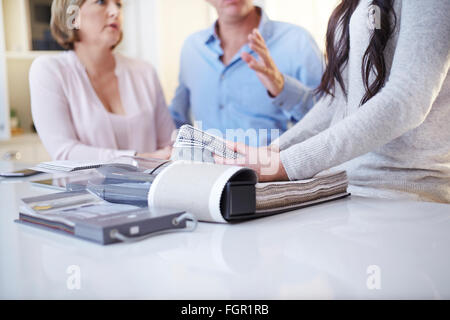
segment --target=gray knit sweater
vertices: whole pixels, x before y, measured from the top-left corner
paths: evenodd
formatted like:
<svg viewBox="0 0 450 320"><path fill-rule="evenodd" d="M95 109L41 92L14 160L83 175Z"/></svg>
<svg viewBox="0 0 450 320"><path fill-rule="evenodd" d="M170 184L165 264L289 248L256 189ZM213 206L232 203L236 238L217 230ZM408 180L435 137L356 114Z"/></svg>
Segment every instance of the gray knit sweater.
<svg viewBox="0 0 450 320"><path fill-rule="evenodd" d="M350 47L349 60L343 75L347 91L346 97L337 85L335 99L328 96L321 99L302 120L277 140L281 151L281 160L291 180L310 177L324 170L335 167L347 170L353 193L373 196L408 197L418 200L450 203L450 82L447 76L450 63L450 0L396 0L394 4L397 17L397 27L385 51L388 76L385 88L361 107L360 102L365 92L363 85L361 71L362 57L368 45L371 32L367 23L369 1L361 0L350 21Z"/></svg>

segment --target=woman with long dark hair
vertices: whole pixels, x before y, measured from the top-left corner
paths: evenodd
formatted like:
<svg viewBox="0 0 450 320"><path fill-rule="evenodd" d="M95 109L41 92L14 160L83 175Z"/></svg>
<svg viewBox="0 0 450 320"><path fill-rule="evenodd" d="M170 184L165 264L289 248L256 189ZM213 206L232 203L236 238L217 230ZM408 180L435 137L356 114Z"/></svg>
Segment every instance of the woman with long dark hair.
<svg viewBox="0 0 450 320"><path fill-rule="evenodd" d="M320 99L313 109L296 125L282 136L269 147L256 149L239 144L233 145L236 150L246 155L246 165L257 170L261 181L305 179L330 168L345 169L349 177L352 192L356 194L397 198L411 198L425 201L450 202L450 82L447 76L450 62L450 1L428 0L342 0L333 13L329 21L326 48L326 69L317 92ZM251 162L255 154L259 156L255 164ZM218 162L231 162L216 158Z"/></svg>

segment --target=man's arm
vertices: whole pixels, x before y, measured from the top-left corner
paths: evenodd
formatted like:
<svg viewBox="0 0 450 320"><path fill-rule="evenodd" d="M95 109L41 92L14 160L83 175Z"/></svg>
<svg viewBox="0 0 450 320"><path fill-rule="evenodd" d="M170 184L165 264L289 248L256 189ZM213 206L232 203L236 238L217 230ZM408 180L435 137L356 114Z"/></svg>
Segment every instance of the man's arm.
<svg viewBox="0 0 450 320"><path fill-rule="evenodd" d="M179 128L185 124L191 124L190 113L190 94L188 89L180 80L180 82L176 90L175 95L169 107L170 112L173 119L177 128Z"/></svg>
<svg viewBox="0 0 450 320"><path fill-rule="evenodd" d="M186 40L181 51L180 60L179 83L174 96L169 107L169 110L173 119L177 129L186 124L191 124L190 109L190 92L186 84L185 79L185 67L187 67L189 61L184 61L189 58L189 54L187 48L189 41L190 40Z"/></svg>
<svg viewBox="0 0 450 320"><path fill-rule="evenodd" d="M295 73L291 76L284 74L285 82L284 87L280 94L273 99L272 103L283 110L290 115L295 122L301 120L312 108L316 104L318 99L314 92L320 83L323 72L323 56L312 37L307 35L299 42L297 50L299 54L294 60Z"/></svg>

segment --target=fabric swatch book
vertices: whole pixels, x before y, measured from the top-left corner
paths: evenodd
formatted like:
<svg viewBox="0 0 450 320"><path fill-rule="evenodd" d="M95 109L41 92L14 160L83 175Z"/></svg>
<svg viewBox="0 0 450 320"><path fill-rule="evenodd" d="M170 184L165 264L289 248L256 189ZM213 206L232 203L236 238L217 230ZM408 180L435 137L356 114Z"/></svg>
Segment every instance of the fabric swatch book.
<svg viewBox="0 0 450 320"><path fill-rule="evenodd" d="M298 209L310 205L344 197L348 195L347 191L348 181L345 171L334 173L320 174L313 178L306 180L284 182L256 183L256 212L260 214L267 213L278 213Z"/></svg>
<svg viewBox="0 0 450 320"><path fill-rule="evenodd" d="M101 244L109 244L121 241L126 242L132 242L159 233L171 231L190 231L196 226L196 220L193 216L182 211L164 210L151 210L130 205L110 203L86 191L66 192L22 199L23 204L20 209L19 219L17 222L49 230L60 232ZM186 220L194 220L194 227L187 229Z"/></svg>

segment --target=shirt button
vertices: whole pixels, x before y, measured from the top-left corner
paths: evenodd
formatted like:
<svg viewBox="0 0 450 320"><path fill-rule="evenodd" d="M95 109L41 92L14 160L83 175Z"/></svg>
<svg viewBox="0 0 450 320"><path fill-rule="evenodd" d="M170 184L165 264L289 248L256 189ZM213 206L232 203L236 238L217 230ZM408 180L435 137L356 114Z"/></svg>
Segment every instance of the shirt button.
<svg viewBox="0 0 450 320"><path fill-rule="evenodd" d="M221 103L221 105L219 105L219 109L222 110L224 109L224 107Z"/></svg>

